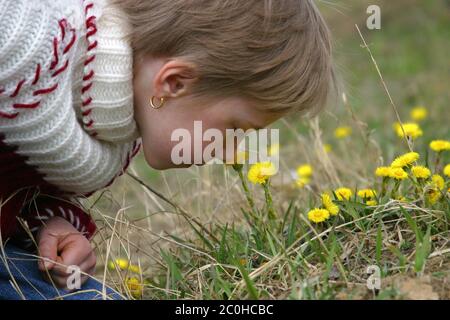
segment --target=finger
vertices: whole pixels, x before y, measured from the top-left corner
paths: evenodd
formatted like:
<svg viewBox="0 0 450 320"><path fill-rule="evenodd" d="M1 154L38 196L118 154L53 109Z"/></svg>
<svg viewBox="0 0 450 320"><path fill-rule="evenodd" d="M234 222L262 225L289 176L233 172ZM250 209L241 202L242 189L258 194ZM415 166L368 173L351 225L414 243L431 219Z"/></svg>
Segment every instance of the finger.
<svg viewBox="0 0 450 320"><path fill-rule="evenodd" d="M82 274L86 274L90 275L91 274L95 271L96 259L94 252L90 252L92 253L83 261L77 265L76 265L79 269ZM64 262L64 265L58 265L53 268L52 273L56 275L61 277L68 276L72 273L68 272L68 269L65 263Z"/></svg>
<svg viewBox="0 0 450 320"><path fill-rule="evenodd" d="M55 272L61 274L61 275L66 274L67 266L77 266L82 270L82 263L89 258L93 251L91 246L89 242L83 236L77 235L78 236L72 237L70 241L62 241L59 248L60 254L62 261L62 265L57 265L53 268Z"/></svg>
<svg viewBox="0 0 450 320"><path fill-rule="evenodd" d="M40 240L38 246L39 253L42 258L45 258L39 261L38 266L41 271L50 270L53 268L57 259L58 243L58 237L54 235L49 233L44 230L41 236L40 235Z"/></svg>
<svg viewBox="0 0 450 320"><path fill-rule="evenodd" d="M91 253L86 260L81 263L80 266L81 271L89 275L91 275L94 273L96 264L96 256L94 252L91 252Z"/></svg>

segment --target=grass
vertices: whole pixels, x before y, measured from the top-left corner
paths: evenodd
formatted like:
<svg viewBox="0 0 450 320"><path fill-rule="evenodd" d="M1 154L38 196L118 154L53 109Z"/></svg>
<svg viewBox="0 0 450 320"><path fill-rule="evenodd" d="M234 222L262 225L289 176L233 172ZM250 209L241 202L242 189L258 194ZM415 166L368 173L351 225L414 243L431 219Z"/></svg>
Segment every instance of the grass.
<svg viewBox="0 0 450 320"><path fill-rule="evenodd" d="M442 165L450 162L449 151L438 156L427 146L432 139L449 139L448 116L448 61L450 21L445 1L377 1L382 10L382 31L369 31L364 28L366 1L339 1L323 4L322 8L335 38L337 64L343 79L347 100L337 102L318 118L310 120L290 119L280 121L272 126L281 130L280 171L265 187L247 183L247 167L237 171L230 167L215 166L158 172L147 169L141 155L134 163L128 175L123 176L112 188L89 199L102 230L95 240L98 247L101 278L131 298L158 299L359 299L450 298L449 193L433 204L428 201L426 189L414 179L403 181L399 190L394 182L389 182L388 192L382 192L382 181L372 174L377 166L388 164L397 156L408 151L406 141L397 137L392 127L397 117L372 61L354 25L358 24L369 49L376 61L402 121L409 121L409 112L414 105L424 104L430 115L420 124L425 134L412 142L411 147L421 155L420 161L434 172L442 174ZM346 185L355 194L347 201L332 200L341 208L339 215L317 225L308 220L307 212L320 204L320 193ZM312 182L300 190L292 179L292 171L301 163L314 164ZM377 206L367 206L355 193L362 188L374 188L378 191ZM381 290L367 289L368 266L378 266L381 277ZM336 139L332 134L337 126L350 126L354 131L347 139ZM138 272L132 272L128 266L106 265L119 257L138 267ZM324 152L323 144L331 144L332 152ZM407 200L397 200L400 191Z"/></svg>

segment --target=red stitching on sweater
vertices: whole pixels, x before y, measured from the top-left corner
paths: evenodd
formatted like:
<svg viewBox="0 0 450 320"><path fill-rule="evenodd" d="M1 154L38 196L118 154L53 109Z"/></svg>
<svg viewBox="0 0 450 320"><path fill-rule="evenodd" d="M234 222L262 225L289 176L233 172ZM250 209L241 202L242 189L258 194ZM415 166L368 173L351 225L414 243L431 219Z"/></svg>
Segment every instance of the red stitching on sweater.
<svg viewBox="0 0 450 320"><path fill-rule="evenodd" d="M94 122L94 120L92 119L86 124L86 128L87 126L89 128L93 126Z"/></svg>
<svg viewBox="0 0 450 320"><path fill-rule="evenodd" d="M86 28L94 27L95 25L96 16L92 15L94 16L90 16L86 21Z"/></svg>
<svg viewBox="0 0 450 320"><path fill-rule="evenodd" d="M50 65L50 70L54 70L59 63L58 46L58 40L55 36L52 43L53 47L53 57L52 61ZM37 101L32 103L16 103L11 106L15 109L32 109L36 108L40 105L41 101ZM33 92L33 96L43 95L51 93L58 88L58 84L56 84L51 87L36 90ZM59 19L58 24L61 30L61 42L65 39L66 33L66 29L68 26L68 21L64 18L60 20ZM73 46L75 42L76 38L76 30L73 28L69 29L73 34L71 39L64 49L63 54L66 54ZM40 79L41 73L41 65L39 62L36 67L33 80L30 85L36 85ZM26 82L26 79L22 79L16 86L15 91L9 96L12 98L18 96L23 86ZM69 65L69 61L67 59L63 66L53 72L52 77L55 77L63 72L67 69ZM3 112L0 112L0 117L12 119L18 116L20 112L13 113L11 114ZM0 94L4 93L5 89L0 89Z"/></svg>
<svg viewBox="0 0 450 320"><path fill-rule="evenodd" d="M66 60L65 64L54 72L52 75L52 77L55 77L61 73L66 70L69 64L69 62L70 61Z"/></svg>
<svg viewBox="0 0 450 320"><path fill-rule="evenodd" d="M72 32L72 37L70 41L64 49L63 52L65 54L70 50L75 42L76 38L76 30L74 29L69 30Z"/></svg>
<svg viewBox="0 0 450 320"><path fill-rule="evenodd" d="M53 51L54 59L51 64L50 69L51 70L53 70L55 68L59 61L58 52L58 41L56 37L53 40Z"/></svg>
<svg viewBox="0 0 450 320"><path fill-rule="evenodd" d="M85 9L85 15L87 15L89 10L93 8L93 3L91 3L87 5Z"/></svg>
<svg viewBox="0 0 450 320"><path fill-rule="evenodd" d="M59 26L60 26L62 37L62 41L64 41L66 33L66 30L65 29L67 25L67 21L66 19L62 19L58 21Z"/></svg>
<svg viewBox="0 0 450 320"><path fill-rule="evenodd" d="M86 66L90 64L90 63L94 61L96 56L94 55L93 55L87 59L84 63L84 66Z"/></svg>
<svg viewBox="0 0 450 320"><path fill-rule="evenodd" d="M90 83L82 87L82 94L83 94L91 89L91 88L93 84L91 81Z"/></svg>
<svg viewBox="0 0 450 320"><path fill-rule="evenodd" d="M89 28L90 30L86 33L86 37L89 41L89 38L97 33L97 31L98 31L96 26L94 25L93 25Z"/></svg>
<svg viewBox="0 0 450 320"><path fill-rule="evenodd" d="M6 118L9 119L13 119L17 117L19 113L18 112L11 114L0 111L0 117Z"/></svg>
<svg viewBox="0 0 450 320"><path fill-rule="evenodd" d="M13 108L18 109L33 109L39 106L40 105L40 101L38 101L34 103L20 104L13 104Z"/></svg>
<svg viewBox="0 0 450 320"><path fill-rule="evenodd" d="M91 104L92 100L92 97L88 97L88 99L86 99L86 100L82 102L82 106L85 107Z"/></svg>
<svg viewBox="0 0 450 320"><path fill-rule="evenodd" d="M88 116L92 111L92 109L89 109L87 110L83 112L82 111L82 116Z"/></svg>
<svg viewBox="0 0 450 320"><path fill-rule="evenodd" d="M58 86L58 83L57 83L51 87L44 89L40 89L33 92L33 96L35 96L43 94L48 94L56 90Z"/></svg>
<svg viewBox="0 0 450 320"><path fill-rule="evenodd" d="M96 39L95 41L88 46L87 51L90 51L97 47L98 43Z"/></svg>
<svg viewBox="0 0 450 320"><path fill-rule="evenodd" d="M26 79L21 80L17 85L16 88L12 94L9 96L12 98L16 97L19 93L23 85L26 81Z"/></svg>
<svg viewBox="0 0 450 320"><path fill-rule="evenodd" d="M34 85L39 81L41 69L41 65L38 63L36 68L34 80L33 79L32 85Z"/></svg>
<svg viewBox="0 0 450 320"><path fill-rule="evenodd" d="M86 75L83 77L83 81L87 81L91 79L94 75L94 71L93 70L89 70L91 71Z"/></svg>
<svg viewBox="0 0 450 320"><path fill-rule="evenodd" d="M87 52L94 50L98 45L98 40L91 41L91 37L93 37L97 32L96 19L95 15L88 16L89 11L94 7L94 3L88 3L85 7L85 16L86 20L85 23L87 31L86 35L87 47ZM83 81L88 81L95 76L95 70L85 68L94 61L96 57L95 53L88 57L84 62L85 70L86 73L83 77ZM82 95L85 96L88 91L92 89L93 83L92 81L83 86L81 90ZM82 107L89 106L93 100L91 96L90 96L82 102ZM88 108L82 112L82 116L85 117L89 116L92 112L92 108ZM89 128L94 125L94 120L90 119L88 123L84 127ZM96 136L97 132L94 131L89 133L92 136Z"/></svg>

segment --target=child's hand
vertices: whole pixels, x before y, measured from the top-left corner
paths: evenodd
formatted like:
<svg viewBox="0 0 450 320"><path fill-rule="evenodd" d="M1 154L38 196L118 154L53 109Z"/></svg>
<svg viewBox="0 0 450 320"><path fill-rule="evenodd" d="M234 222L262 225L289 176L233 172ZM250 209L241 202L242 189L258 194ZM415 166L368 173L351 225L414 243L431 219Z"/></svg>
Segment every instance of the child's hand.
<svg viewBox="0 0 450 320"><path fill-rule="evenodd" d="M67 272L67 266L75 266L79 267L82 274L80 283L84 283L88 278L87 274L93 274L96 263L96 257L89 241L85 236L78 231L67 221L58 217L53 217L47 221L46 225L41 228L37 237L38 246L40 255L45 259L39 261L38 267L44 274L47 279L48 273L55 284L62 288L66 288L68 277L72 274Z"/></svg>

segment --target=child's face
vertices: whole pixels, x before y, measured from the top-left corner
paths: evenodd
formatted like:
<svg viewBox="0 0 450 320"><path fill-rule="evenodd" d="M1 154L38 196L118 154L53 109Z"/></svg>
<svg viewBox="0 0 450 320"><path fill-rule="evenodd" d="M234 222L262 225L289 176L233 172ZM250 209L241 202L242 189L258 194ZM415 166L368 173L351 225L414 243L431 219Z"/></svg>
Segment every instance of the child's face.
<svg viewBox="0 0 450 320"><path fill-rule="evenodd" d="M225 129L257 129L265 127L280 118L283 115L260 111L255 102L239 97L220 98L202 97L195 97L188 92L195 79L184 76L187 67L182 61L145 58L135 64L134 92L135 98L135 116L142 138L145 157L150 166L156 169L165 169L177 167L181 167L174 164L171 157L173 148L179 141L171 141L172 134L177 129L185 129L190 133L191 141L191 159L194 159L194 121L201 121L203 134L207 129L214 128L220 130L225 138ZM150 100L151 96L165 97L166 101L161 109L154 109L150 107ZM211 142L204 142L202 148L203 149ZM159 99L154 100L159 104Z"/></svg>

